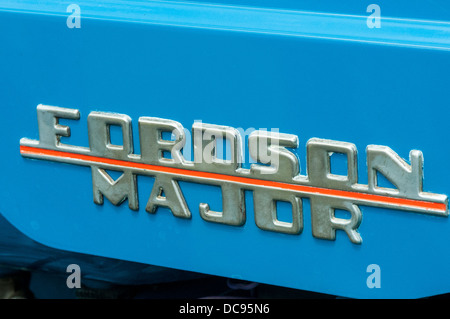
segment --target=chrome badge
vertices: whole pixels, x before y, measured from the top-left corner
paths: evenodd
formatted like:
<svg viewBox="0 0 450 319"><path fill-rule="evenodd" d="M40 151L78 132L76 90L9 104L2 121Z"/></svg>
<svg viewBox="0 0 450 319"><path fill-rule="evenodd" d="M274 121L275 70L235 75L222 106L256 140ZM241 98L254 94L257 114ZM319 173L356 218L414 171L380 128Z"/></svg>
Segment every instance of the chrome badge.
<svg viewBox="0 0 450 319"><path fill-rule="evenodd" d="M255 222L260 229L290 234L301 234L303 226L302 198L309 198L311 205L312 233L314 237L334 241L336 230L344 230L352 243L361 244L363 239L357 230L363 217L359 205L401 210L444 217L448 217L448 199L446 195L423 192L423 154L417 150L410 151L410 165L387 146L369 145L367 149L368 185L358 184L357 149L353 143L313 138L307 142L307 175L300 175L298 157L287 148L297 148L299 143L296 135L256 130L248 135L248 150L254 162L248 169L242 167L242 133L233 127L195 122L192 127L192 139L188 141L186 131L180 123L172 120L150 117L140 117L138 121L140 154L134 154L131 121L128 115L93 111L87 117L89 147L72 146L61 142L61 137L70 137L70 127L59 124L59 119L80 120L80 110L42 105L37 108L39 140L22 138L20 142L20 152L23 157L68 163L90 167L92 171L93 201L101 206L105 197L116 206L127 200L130 209L138 211L137 175L146 175L156 178L145 210L149 213L156 213L158 207L168 207L176 218L191 218L191 213L178 182L183 181L219 186L222 192L222 212L212 211L207 203L201 203L198 209L202 218L209 222L240 226L246 222L246 209L244 191L253 191ZM331 173L330 158L332 153L343 153L347 160L347 175L336 175ZM277 201L289 202L292 207L292 223L277 220ZM121 127L123 145L111 144L110 126ZM193 144L193 161L187 160L182 152L187 142ZM229 143L230 153L226 159L219 156L219 143ZM396 188L380 187L377 179L378 174L385 176ZM337 218L334 211L339 209L348 211L351 215L349 219ZM106 170L120 171L122 175L114 181ZM172 133L172 139L162 139L165 132Z"/></svg>

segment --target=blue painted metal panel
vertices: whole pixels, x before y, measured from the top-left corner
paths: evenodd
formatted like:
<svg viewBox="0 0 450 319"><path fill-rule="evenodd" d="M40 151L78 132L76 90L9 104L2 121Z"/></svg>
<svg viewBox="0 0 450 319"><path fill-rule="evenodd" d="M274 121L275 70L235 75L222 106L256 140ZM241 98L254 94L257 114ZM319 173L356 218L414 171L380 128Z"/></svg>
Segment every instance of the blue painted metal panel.
<svg viewBox="0 0 450 319"><path fill-rule="evenodd" d="M221 210L220 192L215 187L185 182L179 183L193 215L188 221L176 218L166 209L160 208L154 216L143 211L154 183L151 177L138 177L140 211L131 211L125 203L117 207L106 200L103 205L93 204L91 169L84 167L23 158L18 150L21 137L39 139L35 108L40 103L80 109L80 121L69 121L73 136L62 140L71 145L88 146L87 116L91 110L129 114L133 121L135 152L139 153L137 119L142 115L176 120L189 129L196 120L242 128L277 128L281 132L299 135L300 147L294 151L300 160L301 174L306 175L306 141L313 137L352 142L358 147L359 182L367 185L366 146L370 144L387 145L407 160L411 149L420 149L424 155L424 191L450 195L448 160L448 75L450 71L450 25L438 10L417 17L428 21L396 19L409 18L416 12L409 7L404 16L397 7L394 18L383 20L381 29L368 29L364 7L359 11L347 11L328 2L322 6L285 4L284 10L268 9L272 5L248 3L248 7L174 2L127 2L101 1L94 5L79 0L82 28L72 30L66 26L68 3L47 1L36 5L32 2L1 1L0 7L0 102L3 118L0 133L2 144L0 187L0 213L22 232L45 245L65 250L278 285L350 297L371 298L420 297L450 292L448 240L450 235L449 218L371 207L361 207L363 218L359 231L363 239L362 245L352 244L344 232L338 231L335 242L312 237L309 199L303 199L304 230L299 236L263 231L255 225L251 191L246 191L247 219L242 228L216 224L200 219L198 204L207 200L213 210ZM381 269L381 288L367 288L367 267L377 263ZM439 2L447 13L450 7L444 2Z"/></svg>

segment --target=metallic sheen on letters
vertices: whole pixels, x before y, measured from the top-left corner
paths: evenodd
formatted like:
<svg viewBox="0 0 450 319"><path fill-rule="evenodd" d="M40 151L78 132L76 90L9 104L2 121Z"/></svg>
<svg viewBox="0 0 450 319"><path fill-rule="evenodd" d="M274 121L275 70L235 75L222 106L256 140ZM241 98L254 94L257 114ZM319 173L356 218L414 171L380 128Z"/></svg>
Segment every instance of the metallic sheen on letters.
<svg viewBox="0 0 450 319"><path fill-rule="evenodd" d="M105 197L116 206L127 200L130 209L138 211L137 175L154 176L155 182L145 209L149 213L156 213L159 206L169 208L175 217L191 219L191 212L178 183L184 181L219 186L222 192L222 211L211 210L206 198L198 207L199 214L205 221L242 227L246 221L245 191L253 192L255 224L262 230L291 234L300 234L304 228L302 198L310 199L312 233L317 239L336 240L335 230L344 231L352 243L361 244L363 239L357 230L363 219L359 205L401 210L444 217L448 216L448 199L446 195L423 192L423 156L421 151L411 150L410 165L387 146L367 145L368 185L358 184L357 159L357 149L353 143L314 138L307 141L307 175L300 175L299 160L288 148L297 148L299 143L296 135L257 130L251 133L248 139L249 154L257 161L247 169L242 167L242 138L238 130L232 127L197 122L192 126L193 162L183 158L182 150L186 143L186 135L182 124L172 120L141 116L138 121L141 154L134 154L131 119L128 115L103 112L91 112L87 118L89 147L80 147L61 143L61 137L70 137L70 128L59 124L59 119L80 120L79 110L43 105L38 105L39 140L21 139L21 154L25 157L87 166L91 167L94 203L101 205ZM332 153L341 153L347 158L347 175L332 174L330 160ZM284 222L277 219L277 205L279 201L290 203L292 210L292 222ZM111 144L110 126L120 126L123 139L122 145ZM220 158L218 154L218 141L229 143L232 154L227 158ZM384 175L396 188L379 187L376 174ZM350 214L350 219L336 218L335 210L347 210ZM110 177L107 170L121 171L122 175L116 180ZM164 132L172 132L172 140L166 140L162 138Z"/></svg>

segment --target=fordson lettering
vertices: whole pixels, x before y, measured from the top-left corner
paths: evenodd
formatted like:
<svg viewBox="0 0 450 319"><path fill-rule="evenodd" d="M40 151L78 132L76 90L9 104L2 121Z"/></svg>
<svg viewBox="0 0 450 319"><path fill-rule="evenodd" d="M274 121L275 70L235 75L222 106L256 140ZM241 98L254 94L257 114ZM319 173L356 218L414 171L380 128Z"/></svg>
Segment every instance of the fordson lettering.
<svg viewBox="0 0 450 319"><path fill-rule="evenodd" d="M199 205L199 213L205 221L241 227L246 221L246 209L244 191L253 191L255 223L260 229L289 234L301 234L303 226L302 198L309 198L311 206L312 233L314 237L334 241L336 229L344 231L352 243L361 244L363 239L357 230L363 217L359 205L371 206L408 211L444 217L448 217L448 199L446 195L423 192L423 154L417 150L410 151L410 164L403 160L388 146L367 145L368 185L358 184L357 149L353 143L313 138L307 142L307 175L300 175L298 157L287 148L298 148L298 139L296 135L256 130L249 135L248 142L249 153L256 161L249 169L242 167L242 144L240 132L232 127L200 123L192 125L193 145L193 162L184 158L182 152L187 139L183 126L176 121L150 117L140 117L138 121L140 149L140 154L134 154L131 121L128 115L102 112L91 112L87 118L89 147L74 146L61 143L61 137L70 137L70 127L59 124L59 119L80 120L79 110L42 105L38 105L37 110L39 140L22 138L20 142L20 152L23 157L61 162L92 167L93 201L101 206L105 197L115 205L119 205L127 199L130 210L138 210L137 175L146 175L156 178L145 209L149 213L156 213L158 207L166 207L178 218L191 218L191 213L178 182L183 181L219 186L222 192L222 212L212 211L206 202ZM330 157L332 153L343 153L347 159L347 175L331 174ZM292 223L277 220L277 201L290 202L292 209ZM228 141L232 153L228 159L218 158L218 140ZM111 144L110 126L120 126L123 137L123 145ZM380 187L377 180L378 173L384 175L396 188ZM348 211L352 217L345 219L335 217L336 209ZM122 176L115 181L106 170L122 171ZM171 132L174 138L167 140L162 138L164 132Z"/></svg>

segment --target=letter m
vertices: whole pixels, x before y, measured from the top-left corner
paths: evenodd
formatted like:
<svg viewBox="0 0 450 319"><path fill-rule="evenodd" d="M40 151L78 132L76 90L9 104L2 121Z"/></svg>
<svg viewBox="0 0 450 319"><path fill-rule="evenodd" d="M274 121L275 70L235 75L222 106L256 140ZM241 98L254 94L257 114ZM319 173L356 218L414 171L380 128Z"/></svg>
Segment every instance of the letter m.
<svg viewBox="0 0 450 319"><path fill-rule="evenodd" d="M128 199L129 208L133 210L138 210L138 198L137 191L136 176L129 171L124 171L122 175L116 180L115 180L103 169L93 166L92 171L93 189L94 201L96 204L103 205L103 195L114 205L119 206L126 199Z"/></svg>

